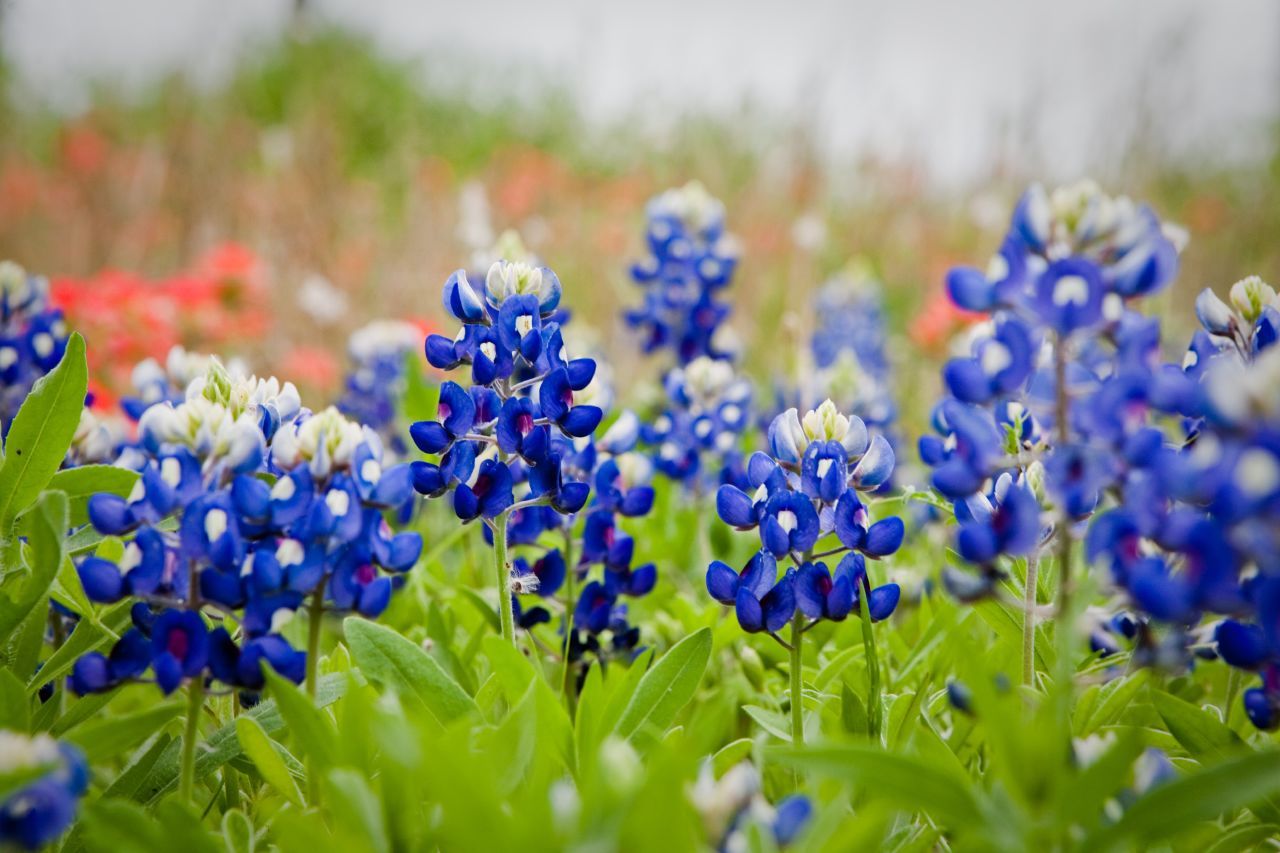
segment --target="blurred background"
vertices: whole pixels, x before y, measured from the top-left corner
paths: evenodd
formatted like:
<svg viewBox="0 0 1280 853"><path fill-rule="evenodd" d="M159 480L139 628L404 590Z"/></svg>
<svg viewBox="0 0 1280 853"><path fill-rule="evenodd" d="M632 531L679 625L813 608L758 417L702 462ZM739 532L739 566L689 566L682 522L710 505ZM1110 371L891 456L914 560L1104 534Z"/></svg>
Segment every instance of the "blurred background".
<svg viewBox="0 0 1280 853"><path fill-rule="evenodd" d="M138 356L163 353L171 342L243 354L258 371L290 377L312 394L332 393L340 382L347 334L370 320L389 316L444 327L438 292L445 277L512 227L563 280L568 301L624 375L647 372L618 316L638 295L626 269L642 249L644 201L669 186L697 178L724 201L745 256L731 293L747 366L766 379L799 328L822 279L858 258L880 279L903 386L930 397L939 355L953 319L939 303L944 273L952 263L985 264L1025 183L1094 177L1109 191L1147 200L1190 233L1178 287L1161 297L1176 350L1193 320L1190 298L1205 285L1222 289L1249 273L1280 279L1280 5L1270 0L1085 0L1069 3L832 0L617 4L564 0L424 4L378 0L184 0L179 11L167 0L0 0L0 255L48 275L73 324L86 329L101 384L120 383Z"/></svg>

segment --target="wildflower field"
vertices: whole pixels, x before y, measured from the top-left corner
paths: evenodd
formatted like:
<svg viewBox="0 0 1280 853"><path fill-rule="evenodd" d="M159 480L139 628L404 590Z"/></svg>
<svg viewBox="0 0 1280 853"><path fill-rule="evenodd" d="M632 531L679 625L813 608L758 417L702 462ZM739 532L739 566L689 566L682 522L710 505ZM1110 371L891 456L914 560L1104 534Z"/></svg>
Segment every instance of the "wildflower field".
<svg viewBox="0 0 1280 853"><path fill-rule="evenodd" d="M553 101L529 121L422 94L392 66L340 36L326 35L269 52L219 91L195 93L174 81L140 104L98 99L83 119L65 122L7 92L0 109L0 395L0 849L250 851L1270 850L1280 839L1280 295L1255 273L1275 272L1274 168L1254 179L1139 173L1113 191L1092 181L996 187L970 206L925 198L905 178L852 200L823 195L823 171L797 154L780 180L714 128L691 128L666 150L591 154Z"/></svg>

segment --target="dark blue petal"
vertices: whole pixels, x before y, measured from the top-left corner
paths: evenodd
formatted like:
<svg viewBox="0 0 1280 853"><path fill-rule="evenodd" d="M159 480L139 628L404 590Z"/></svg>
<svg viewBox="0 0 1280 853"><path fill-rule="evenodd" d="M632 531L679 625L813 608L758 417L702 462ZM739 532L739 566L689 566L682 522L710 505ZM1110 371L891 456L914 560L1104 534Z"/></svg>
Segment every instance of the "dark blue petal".
<svg viewBox="0 0 1280 853"><path fill-rule="evenodd" d="M900 588L898 584L891 583L883 585L872 590L868 597L869 614L874 623L888 618L895 610L900 598Z"/></svg>
<svg viewBox="0 0 1280 853"><path fill-rule="evenodd" d="M726 564L720 561L713 561L708 568L705 580L707 589L712 598L724 604L733 604L737 598L739 585L739 574Z"/></svg>
<svg viewBox="0 0 1280 853"><path fill-rule="evenodd" d="M869 556L880 557L892 554L898 550L902 543L905 533L905 528L901 518L895 516L878 521L868 529L866 540L861 550Z"/></svg>

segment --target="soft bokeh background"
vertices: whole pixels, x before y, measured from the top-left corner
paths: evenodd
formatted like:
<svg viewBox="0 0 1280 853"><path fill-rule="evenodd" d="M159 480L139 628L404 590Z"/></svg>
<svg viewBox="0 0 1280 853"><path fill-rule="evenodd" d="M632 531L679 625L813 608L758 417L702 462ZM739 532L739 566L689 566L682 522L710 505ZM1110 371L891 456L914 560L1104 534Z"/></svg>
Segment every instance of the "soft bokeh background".
<svg viewBox="0 0 1280 853"><path fill-rule="evenodd" d="M189 344L239 350L260 370L290 375L318 395L336 387L347 333L367 320L390 315L440 324L440 282L506 228L515 227L565 282L568 299L627 377L647 372L616 317L635 296L625 268L640 249L644 200L661 188L697 177L728 204L730 226L744 241L745 259L733 291L748 364L763 379L779 368L821 280L855 256L868 260L883 282L908 411L930 394L943 341L919 320L953 262L985 263L1025 182L1095 177L1112 191L1146 199L1192 233L1179 285L1161 300L1178 345L1191 321L1190 296L1207 284L1223 289L1250 272L1279 279L1280 4L1264 0L1086 0L1069 4L842 0L616 4L566 0L448 4L274 0L116 0L0 0L0 253L62 282L63 292L98 293L93 312L133 319L117 355L160 342L125 308L133 288L168 288L208 267L211 253L255 279L254 323L183 323L179 333Z"/></svg>

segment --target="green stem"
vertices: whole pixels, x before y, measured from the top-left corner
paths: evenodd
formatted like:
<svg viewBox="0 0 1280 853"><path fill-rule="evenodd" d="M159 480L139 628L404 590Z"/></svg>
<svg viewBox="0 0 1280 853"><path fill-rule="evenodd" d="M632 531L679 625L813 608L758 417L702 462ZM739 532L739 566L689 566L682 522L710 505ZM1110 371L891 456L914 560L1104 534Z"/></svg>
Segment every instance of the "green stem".
<svg viewBox="0 0 1280 853"><path fill-rule="evenodd" d="M1024 587L1023 658L1023 685L1032 685L1035 674L1035 610L1037 602L1037 586L1039 553L1033 553L1028 557Z"/></svg>
<svg viewBox="0 0 1280 853"><path fill-rule="evenodd" d="M188 684L188 701L185 730L182 746L179 782L179 795L181 800L192 804L194 795L195 759L195 748L199 732L200 716L203 708L204 686L202 677L191 678Z"/></svg>
<svg viewBox="0 0 1280 853"><path fill-rule="evenodd" d="M869 607L870 591L869 579L864 572L862 579L863 588L859 610L861 617L864 652L867 664L868 686L867 709L869 732L873 740L878 741L880 736L882 709L880 670Z"/></svg>
<svg viewBox="0 0 1280 853"><path fill-rule="evenodd" d="M576 592L576 568L573 561L572 539L570 533L566 530L564 537L565 545L563 554L567 569L565 583L565 611L564 618L565 634L562 652L563 668L560 687L562 697L571 697L570 682L571 665L570 660L570 647L574 629L573 620Z"/></svg>
<svg viewBox="0 0 1280 853"><path fill-rule="evenodd" d="M508 518L506 513L501 513L494 519L493 524L495 579L498 587L500 624L503 638L515 646L515 638L510 571L507 558L507 530Z"/></svg>
<svg viewBox="0 0 1280 853"><path fill-rule="evenodd" d="M791 730L793 746L802 746L804 742L802 678L802 643L803 639L802 624L803 617L798 608L792 619L790 645L790 688L791 710Z"/></svg>
<svg viewBox="0 0 1280 853"><path fill-rule="evenodd" d="M308 695L315 699L320 639L323 620L324 600L324 581L318 583L312 594L308 610L308 642L305 665L305 682Z"/></svg>

